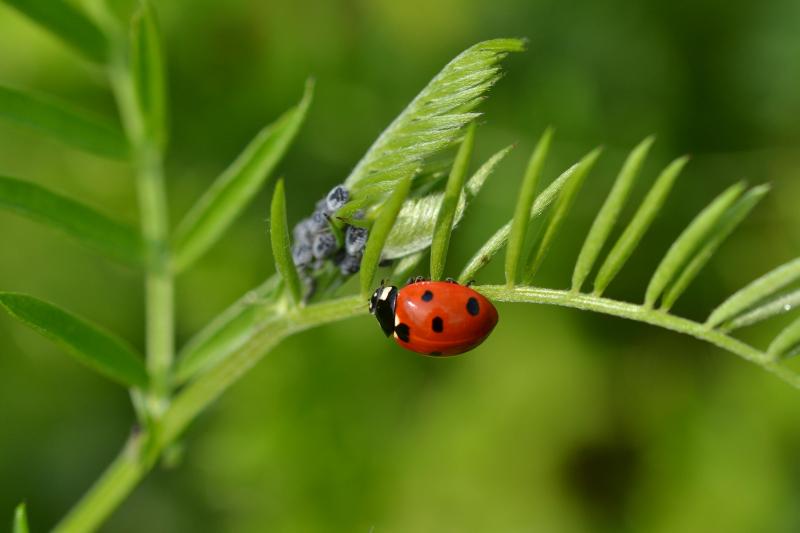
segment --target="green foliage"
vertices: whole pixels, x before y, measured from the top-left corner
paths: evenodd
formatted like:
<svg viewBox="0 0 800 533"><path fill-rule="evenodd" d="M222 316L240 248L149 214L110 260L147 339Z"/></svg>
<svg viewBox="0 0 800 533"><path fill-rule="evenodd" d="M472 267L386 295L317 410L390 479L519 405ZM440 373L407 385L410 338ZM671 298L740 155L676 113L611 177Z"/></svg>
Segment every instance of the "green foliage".
<svg viewBox="0 0 800 533"><path fill-rule="evenodd" d="M82 243L117 260L136 267L141 266L141 239L133 228L113 220L89 207L61 195L49 191L37 185L14 179L0 176L0 208L4 208L35 220L43 222L77 239Z"/></svg>
<svg viewBox="0 0 800 533"><path fill-rule="evenodd" d="M443 276L449 243L455 220L456 211L462 195L462 191L469 166L474 144L475 125L473 122L468 128L464 139L461 144L447 182L437 215L432 239L430 271L432 280L440 280Z"/></svg>
<svg viewBox="0 0 800 533"><path fill-rule="evenodd" d="M270 219L270 232L273 256L275 261L276 271L279 272L288 290L294 304L300 304L302 300L302 286L295 266L292 257L287 221L284 185L283 179L279 179L275 187L271 204Z"/></svg>
<svg viewBox="0 0 800 533"><path fill-rule="evenodd" d="M125 159L128 154L128 143L118 126L83 112L63 103L22 91L0 86L0 117L16 122L39 131L64 143L97 155L119 159Z"/></svg>
<svg viewBox="0 0 800 533"><path fill-rule="evenodd" d="M92 20L66 0L2 0L36 23L45 28L90 60L102 63L109 57L109 44L104 34Z"/></svg>
<svg viewBox="0 0 800 533"><path fill-rule="evenodd" d="M283 114L277 121L264 128L233 163L220 176L183 219L176 230L173 240L174 251L174 267L178 272L189 266L216 242L266 181L291 144L303 122L313 95L313 83L309 82L299 104Z"/></svg>
<svg viewBox="0 0 800 533"><path fill-rule="evenodd" d="M634 182L654 140L654 137L648 137L633 150L625 162L610 192L595 219L581 250L573 272L572 283L572 290L579 291L591 271L593 266L614 226L621 211L624 206Z"/></svg>
<svg viewBox="0 0 800 533"><path fill-rule="evenodd" d="M777 335L768 348L768 353L775 358L785 357L792 353L800 344L800 318L796 319Z"/></svg>
<svg viewBox="0 0 800 533"><path fill-rule="evenodd" d="M83 364L113 380L127 386L146 388L148 380L141 358L126 342L94 325L51 304L27 295L14 293L0 292L0 305L12 316L62 347Z"/></svg>
<svg viewBox="0 0 800 533"><path fill-rule="evenodd" d="M174 276L189 267L218 240L266 182L296 136L310 105L312 90L310 82L300 103L262 130L189 211L172 236L168 230L163 162L167 141L168 112L164 52L152 5L138 1L129 36L112 36L113 47L96 25L69 2L49 0L6 0L11 4L104 67L126 129L127 142L114 127L55 103L8 89L0 89L0 114L102 156L127 157L135 171L141 211L141 235L79 203L18 180L0 177L0 205L46 222L123 261L142 266L145 275L147 364L121 339L44 301L14 293L0 293L0 304L15 317L62 346L82 363L129 387L141 427L95 485L58 527L65 531L95 530L193 421L206 408L284 338L316 326L366 314L365 297L372 291L381 259L398 259L392 278L413 274L430 246L432 277L443 276L450 235L493 170L511 148L500 150L465 181L474 140L475 109L501 75L500 62L508 53L523 50L522 40L499 39L476 44L450 62L376 140L345 181L353 200L337 214L345 218L364 208L365 217L351 222L371 228L361 264L359 293L333 298L334 289L349 289L339 272L329 267L330 284L308 305L302 305L303 288L291 255L283 179L277 182L271 202L270 230L273 258L279 274L238 300L183 345L174 363ZM768 189L762 185L745 193L742 183L732 186L701 212L671 246L652 278L642 306L600 296L634 251L659 212L686 159L677 159L663 171L600 267L592 295L581 292L614 229L653 139L645 139L629 156L586 237L574 269L570 291L535 287L529 284L563 229L580 188L601 152L594 149L536 195L539 176L552 139L548 129L532 154L520 191L513 219L493 234L461 272L461 282L468 281L507 244L505 285L479 285L475 288L495 300L559 305L608 314L670 329L709 342L758 365L800 388L800 377L782 363L800 344L800 321L793 322L777 336L765 352L729 336L727 330L777 315L800 301L797 292L778 293L800 277L797 260L761 278L726 301L703 324L671 314L669 309ZM453 166L448 165L451 150L461 141ZM450 175L442 192L442 180L449 167ZM661 297L661 309L652 308Z"/></svg>
<svg viewBox="0 0 800 533"><path fill-rule="evenodd" d="M360 286L362 297L372 292L374 279L385 243L393 227L411 187L411 178L407 177L399 182L391 195L382 208L372 228L362 259L360 273Z"/></svg>
<svg viewBox="0 0 800 533"><path fill-rule="evenodd" d="M415 174L422 163L432 155L449 146L456 141L463 127L477 118L479 114L471 112L500 77L499 63L509 52L518 52L524 50L524 42L518 39L497 39L478 43L463 52L442 69L397 118L381 134L345 180L345 186L358 195L363 188L381 183L391 188L403 178Z"/></svg>
<svg viewBox="0 0 800 533"><path fill-rule="evenodd" d="M713 255L725 239L731 234L769 190L769 186L759 186L750 190L734 204L725 213L704 243L689 262L680 275L670 286L663 296L661 308L668 311Z"/></svg>
<svg viewBox="0 0 800 533"><path fill-rule="evenodd" d="M708 327L716 327L727 321L735 318L752 307L773 296L784 287L791 284L800 279L800 257L783 265L755 280L734 294L712 311L706 323Z"/></svg>
<svg viewBox="0 0 800 533"><path fill-rule="evenodd" d="M665 201L676 179L687 162L689 158L683 157L675 160L663 170L650 190L632 219L609 253L606 259L600 268L594 282L594 294L601 295L618 273L649 228Z"/></svg>
<svg viewBox="0 0 800 533"><path fill-rule="evenodd" d="M520 261L523 251L529 219L529 214L534 202L536 190L541 170L549 150L552 137L552 129L548 128L541 137L530 158L518 197L510 232L506 255L505 272L507 285L511 286L515 284Z"/></svg>
<svg viewBox="0 0 800 533"><path fill-rule="evenodd" d="M27 514L26 507L25 503L19 503L15 509L12 533L29 533Z"/></svg>
<svg viewBox="0 0 800 533"><path fill-rule="evenodd" d="M565 184L556 201L543 236L536 247L531 251L525 276L526 283L530 283L547 255L563 223L573 204L574 200L600 153L600 149L596 149L579 162L578 167Z"/></svg>
<svg viewBox="0 0 800 533"><path fill-rule="evenodd" d="M436 222L443 197L443 192L435 192L430 194L406 200L398 216L383 248L382 258L387 259L402 258L431 247ZM454 214L453 227L458 225L471 201L477 196L487 179L512 148L509 146L497 152L485 162L469 179L461 192Z"/></svg>
<svg viewBox="0 0 800 533"><path fill-rule="evenodd" d="M565 185L576 176L587 171L594 159L593 152L565 171L544 190L536 199L530 211L530 220L532 221L540 216L550 207L552 203L560 194ZM465 283L474 278L478 271L487 265L506 243L510 234L512 221L509 221L494 234L473 256L464 268L458 278L459 283Z"/></svg>
<svg viewBox="0 0 800 533"><path fill-rule="evenodd" d="M740 182L730 187L722 193L708 206L700 212L673 244L657 268L647 288L644 304L648 307L652 307L670 283L674 281L684 266L691 261L696 252L703 244L728 209L744 191L745 185Z"/></svg>
<svg viewBox="0 0 800 533"><path fill-rule="evenodd" d="M165 59L155 13L148 0L140 0L139 6L133 17L131 27L131 70L147 138L152 139L162 150L167 143L167 96L165 66Z"/></svg>

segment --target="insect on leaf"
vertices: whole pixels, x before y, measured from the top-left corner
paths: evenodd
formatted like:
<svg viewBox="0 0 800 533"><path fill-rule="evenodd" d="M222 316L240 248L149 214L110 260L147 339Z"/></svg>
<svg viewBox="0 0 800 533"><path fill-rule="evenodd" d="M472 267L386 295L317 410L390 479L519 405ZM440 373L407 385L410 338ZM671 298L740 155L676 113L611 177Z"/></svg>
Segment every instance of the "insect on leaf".
<svg viewBox="0 0 800 533"><path fill-rule="evenodd" d="M96 326L49 303L31 296L16 293L0 292L0 305L12 316L62 347L81 363L115 381L129 387L147 388L148 378L141 357L126 342Z"/></svg>
<svg viewBox="0 0 800 533"><path fill-rule="evenodd" d="M373 280L380 261L383 248L407 196L410 190L412 177L407 177L398 184L393 192L383 206L370 232L363 255L360 270L360 287L362 296L371 293Z"/></svg>
<svg viewBox="0 0 800 533"><path fill-rule="evenodd" d="M577 260L572 278L572 290L579 291L592 269L625 204L636 178L654 140L654 137L648 137L632 150L625 162L610 192L595 219L586 238Z"/></svg>
<svg viewBox="0 0 800 533"><path fill-rule="evenodd" d="M173 242L175 250L174 267L178 272L185 269L204 253L216 242L262 186L285 153L299 130L311 101L314 83L308 82L301 103L285 113L276 121L263 129L231 165L221 174L210 188L189 211L177 228Z"/></svg>
<svg viewBox="0 0 800 533"><path fill-rule="evenodd" d="M645 307L652 307L664 291L703 244L710 233L728 209L742 193L745 187L744 183L740 182L728 188L716 198L696 216L669 249L654 273L646 290Z"/></svg>
<svg viewBox="0 0 800 533"><path fill-rule="evenodd" d="M473 121L477 115L472 112L492 85L499 79L501 73L498 64L508 53L522 51L525 43L518 39L496 39L478 43L460 54L444 67L387 128L383 131L346 179L345 184L355 195L363 187L378 181L388 181L394 183L413 173L429 157L450 145L458 139L464 126Z"/></svg>
<svg viewBox="0 0 800 533"><path fill-rule="evenodd" d="M32 94L28 92L0 86L0 117L36 130L70 146L101 156L117 159L125 159L128 155L128 143L120 128L111 122L96 117L53 99Z"/></svg>
<svg viewBox="0 0 800 533"><path fill-rule="evenodd" d="M65 0L1 0L55 35L89 59L99 63L103 63L108 59L109 46L105 36L95 23L71 3Z"/></svg>
<svg viewBox="0 0 800 533"><path fill-rule="evenodd" d="M474 145L475 125L473 122L469 127L460 147L453 166L436 216L431 248L431 279L440 280L443 276L450 237L454 225L457 208L462 196L462 191L467 173Z"/></svg>
<svg viewBox="0 0 800 533"><path fill-rule="evenodd" d="M525 172L516 205L506 250L505 276L507 284L511 287L515 284L520 261L523 251L527 231L530 221L530 211L535 199L537 186L543 165L548 153L553 133L552 128L547 128L532 153Z"/></svg>
<svg viewBox="0 0 800 533"><path fill-rule="evenodd" d="M665 201L675 181L688 160L686 156L674 161L664 169L658 177L630 222L609 253L599 270L594 282L594 294L600 296L623 266L649 228Z"/></svg>
<svg viewBox="0 0 800 533"><path fill-rule="evenodd" d="M289 293L294 303L298 304L302 302L302 286L292 257L290 240L287 222L284 184L283 179L279 179L275 187L271 204L270 225L270 233L274 260L278 271L289 289Z"/></svg>
<svg viewBox="0 0 800 533"><path fill-rule="evenodd" d="M755 280L735 293L716 308L710 315L705 325L713 328L727 321L735 318L744 312L749 311L752 307L769 298L786 286L800 279L800 257L777 268Z"/></svg>
<svg viewBox="0 0 800 533"><path fill-rule="evenodd" d="M16 179L0 176L0 208L5 208L21 215L47 224L75 238L82 243L117 260L133 266L140 266L142 249L140 236L133 228L113 220L89 207L64 196L52 192L37 185Z"/></svg>

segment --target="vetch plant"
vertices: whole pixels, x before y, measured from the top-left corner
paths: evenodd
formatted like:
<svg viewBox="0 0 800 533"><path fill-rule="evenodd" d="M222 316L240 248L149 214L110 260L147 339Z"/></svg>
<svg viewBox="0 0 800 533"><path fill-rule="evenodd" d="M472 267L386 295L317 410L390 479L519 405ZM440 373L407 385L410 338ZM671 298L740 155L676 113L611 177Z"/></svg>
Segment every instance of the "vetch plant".
<svg viewBox="0 0 800 533"><path fill-rule="evenodd" d="M164 58L155 14L146 0L140 0L130 21L96 6L93 18L64 0L3 0L51 32L105 74L117 105L120 122L98 119L68 105L12 88L0 88L0 116L31 126L78 149L129 162L135 171L141 217L138 230L74 200L16 178L0 177L0 206L59 229L94 250L142 272L146 303L146 353L142 355L121 338L53 304L28 295L0 292L0 304L9 314L65 348L75 359L129 389L137 424L117 458L56 527L56 531L94 531L125 498L198 415L285 337L320 325L368 314L367 299L377 283L379 269L391 265L384 276L398 283L420 271L420 264L430 250L430 276L438 280L444 276L450 235L510 147L500 150L469 174L476 131L477 107L500 76L500 61L509 53L522 51L525 43L514 38L479 42L452 60L384 131L350 173L293 229L287 223L284 180L276 181L270 208L270 240L277 273L225 310L175 353L173 281L221 238L244 207L263 186L299 131L312 99L313 85L309 82L299 103L263 129L170 232L163 165L169 137ZM473 287L495 301L561 305L644 322L698 338L748 360L800 389L800 377L785 365L785 359L800 352L800 317L788 326L763 350L733 338L730 332L793 310L800 301L800 291L791 288L800 278L800 257L748 284L714 309L705 322L694 322L669 311L721 245L768 191L766 186L731 185L696 216L666 252L638 304L603 297L658 215L687 158L678 158L662 171L615 242L609 241L653 141L649 137L631 152L597 215L577 259L569 290L534 287L535 276L557 239L579 191L601 153L594 149L543 188L538 186L554 133L548 129L532 152L511 219L482 245L457 277L462 283L472 279L505 248L505 283ZM15 532L27 531L26 507L19 505L14 521ZM357 294L341 295L343 282L358 272Z"/></svg>

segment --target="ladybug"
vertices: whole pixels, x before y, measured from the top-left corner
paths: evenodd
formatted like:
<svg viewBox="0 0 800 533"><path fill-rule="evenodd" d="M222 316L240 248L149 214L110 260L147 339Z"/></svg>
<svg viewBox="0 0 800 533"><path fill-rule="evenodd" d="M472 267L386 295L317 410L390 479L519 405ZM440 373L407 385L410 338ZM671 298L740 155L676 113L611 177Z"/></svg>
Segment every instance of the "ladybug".
<svg viewBox="0 0 800 533"><path fill-rule="evenodd" d="M381 286L372 294L369 310L376 318L387 337L392 336L397 344L404 348L424 355L437 356L457 355L469 351L483 342L498 322L498 312L489 300L468 286L461 285L453 280L443 281L427 281L421 278L417 278L401 289L394 286Z"/></svg>

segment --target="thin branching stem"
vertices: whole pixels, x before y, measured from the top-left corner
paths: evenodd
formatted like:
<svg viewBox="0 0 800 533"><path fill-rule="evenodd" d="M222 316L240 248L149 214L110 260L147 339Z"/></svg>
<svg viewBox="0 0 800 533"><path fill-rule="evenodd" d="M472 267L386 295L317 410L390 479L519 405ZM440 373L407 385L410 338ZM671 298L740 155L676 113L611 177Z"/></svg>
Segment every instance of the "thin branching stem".
<svg viewBox="0 0 800 533"><path fill-rule="evenodd" d="M697 322L670 314L661 310L653 309L643 306L577 292L533 287L519 287L511 288L501 285L486 285L474 288L486 296L497 301L557 305L596 312L646 323L688 335L712 344L737 355L742 358L758 365L779 377L796 388L800 388L800 377L785 367L772 360L769 355L720 331Z"/></svg>
<svg viewBox="0 0 800 533"><path fill-rule="evenodd" d="M163 171L163 156L154 139L149 139L141 115L133 81L124 55L120 52L110 68L109 76L126 133L130 141L138 191L142 237L145 250L146 348L148 373L151 377L151 388L148 405L152 415L158 416L166 408L174 349L174 284L170 264L170 255L168 235L168 214Z"/></svg>

